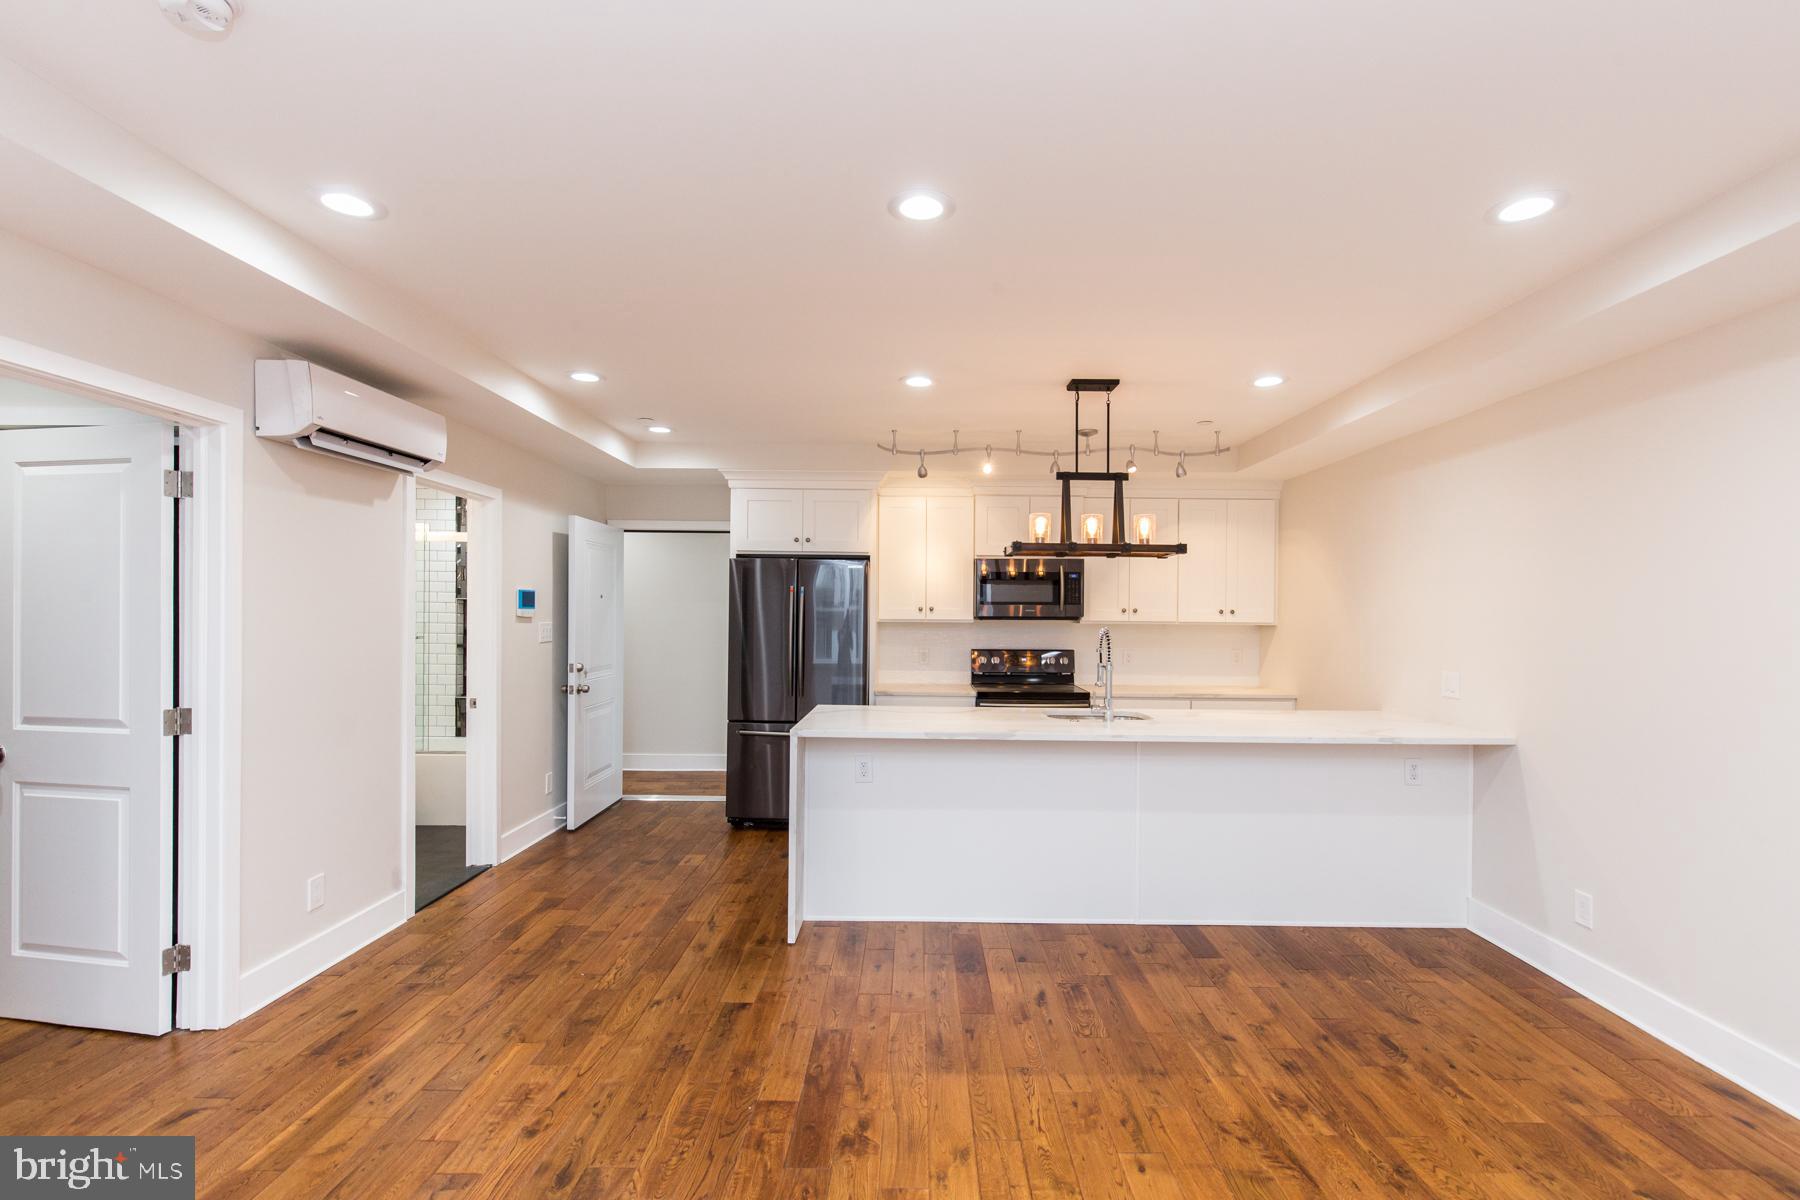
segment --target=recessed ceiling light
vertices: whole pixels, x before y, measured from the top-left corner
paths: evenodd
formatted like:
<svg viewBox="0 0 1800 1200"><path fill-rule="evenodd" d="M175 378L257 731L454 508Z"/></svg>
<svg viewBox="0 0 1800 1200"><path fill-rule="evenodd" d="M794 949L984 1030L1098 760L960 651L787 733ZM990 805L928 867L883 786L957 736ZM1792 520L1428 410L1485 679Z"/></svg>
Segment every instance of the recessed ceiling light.
<svg viewBox="0 0 1800 1200"><path fill-rule="evenodd" d="M319 202L332 211L342 215L360 219L376 219L385 215L385 208L357 194L341 190L326 190L319 195Z"/></svg>
<svg viewBox="0 0 1800 1200"><path fill-rule="evenodd" d="M1277 387L1285 383L1285 376L1271 373L1258 376L1252 381L1254 388L1265 389Z"/></svg>
<svg viewBox="0 0 1800 1200"><path fill-rule="evenodd" d="M1533 220L1548 213L1559 205L1561 197L1555 193L1536 193L1515 198L1496 206L1490 213L1491 219L1499 223L1510 224Z"/></svg>
<svg viewBox="0 0 1800 1200"><path fill-rule="evenodd" d="M920 389L930 387L934 382L931 377L923 374L913 374L903 378L902 382L908 387Z"/></svg>
<svg viewBox="0 0 1800 1200"><path fill-rule="evenodd" d="M660 424L651 424L646 427L647 432L655 434L668 434L672 432L671 427Z"/></svg>
<svg viewBox="0 0 1800 1200"><path fill-rule="evenodd" d="M911 221L928 222L950 215L954 208L950 198L934 191L922 189L914 189L896 196L889 204L890 212L897 217Z"/></svg>
<svg viewBox="0 0 1800 1200"><path fill-rule="evenodd" d="M600 382L601 378L599 374L589 371L580 370L570 372L569 377L572 381L591 384Z"/></svg>

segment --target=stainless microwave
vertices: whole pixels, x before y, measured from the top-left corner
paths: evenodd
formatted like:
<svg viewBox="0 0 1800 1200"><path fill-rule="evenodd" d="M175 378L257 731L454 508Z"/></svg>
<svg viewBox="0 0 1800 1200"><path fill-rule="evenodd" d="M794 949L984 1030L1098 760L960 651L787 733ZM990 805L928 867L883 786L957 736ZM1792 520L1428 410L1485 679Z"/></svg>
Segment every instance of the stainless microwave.
<svg viewBox="0 0 1800 1200"><path fill-rule="evenodd" d="M1080 620L1083 615L1083 563L1078 559L1001 557L975 559L975 615L977 619Z"/></svg>

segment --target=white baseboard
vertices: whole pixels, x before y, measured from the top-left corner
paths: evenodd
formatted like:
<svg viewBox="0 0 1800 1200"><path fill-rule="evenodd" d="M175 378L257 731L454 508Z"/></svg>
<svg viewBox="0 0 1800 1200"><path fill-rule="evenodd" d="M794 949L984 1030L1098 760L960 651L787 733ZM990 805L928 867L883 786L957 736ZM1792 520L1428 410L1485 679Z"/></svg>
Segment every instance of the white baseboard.
<svg viewBox="0 0 1800 1200"><path fill-rule="evenodd" d="M674 754L628 753L623 755L623 769L642 771L714 771L723 772L726 768L726 755L722 753L678 753Z"/></svg>
<svg viewBox="0 0 1800 1200"><path fill-rule="evenodd" d="M239 1020L256 1011L397 927L409 917L403 890L390 894L296 946L242 973L239 984Z"/></svg>
<svg viewBox="0 0 1800 1200"><path fill-rule="evenodd" d="M1468 925L1473 932L1588 997L1620 1017L1794 1116L1800 1116L1800 1064L1642 983L1488 905L1470 899Z"/></svg>
<svg viewBox="0 0 1800 1200"><path fill-rule="evenodd" d="M559 805L524 821L501 835L499 847L499 861L504 862L538 841L564 827L566 823L566 806Z"/></svg>

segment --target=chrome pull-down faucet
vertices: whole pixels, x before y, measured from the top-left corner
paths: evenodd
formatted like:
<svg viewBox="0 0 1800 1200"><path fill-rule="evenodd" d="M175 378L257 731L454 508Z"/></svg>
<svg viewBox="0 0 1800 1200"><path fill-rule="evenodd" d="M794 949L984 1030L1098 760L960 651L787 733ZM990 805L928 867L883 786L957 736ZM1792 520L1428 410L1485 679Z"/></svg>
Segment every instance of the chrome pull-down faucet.
<svg viewBox="0 0 1800 1200"><path fill-rule="evenodd" d="M1113 695L1113 657L1112 640L1109 627L1102 627L1099 632L1099 638L1097 652L1095 685L1104 688L1104 717L1109 723L1114 717Z"/></svg>

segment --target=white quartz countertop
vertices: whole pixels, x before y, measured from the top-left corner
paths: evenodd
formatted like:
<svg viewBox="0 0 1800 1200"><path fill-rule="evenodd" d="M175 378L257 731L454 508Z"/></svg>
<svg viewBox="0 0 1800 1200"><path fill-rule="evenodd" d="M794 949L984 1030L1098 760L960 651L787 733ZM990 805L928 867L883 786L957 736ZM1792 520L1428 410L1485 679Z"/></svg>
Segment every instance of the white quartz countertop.
<svg viewBox="0 0 1800 1200"><path fill-rule="evenodd" d="M1137 683L1119 680L1115 685L1115 697L1127 697L1181 699L1227 699L1298 700L1294 693L1252 686L1192 684ZM967 697L973 694L972 685L961 682L883 682L876 683L874 690L875 695ZM1099 690L1088 681L1081 685L1097 695Z"/></svg>
<svg viewBox="0 0 1800 1200"><path fill-rule="evenodd" d="M1362 744L1471 746L1516 744L1510 733L1465 728L1385 712L1314 710L1277 711L1151 710L1143 720L1069 720L1052 717L1047 709L943 707L819 706L791 729L796 738L900 740L971 740L1140 743L1153 742L1358 745ZM1115 704L1115 711L1130 711L1129 704Z"/></svg>

